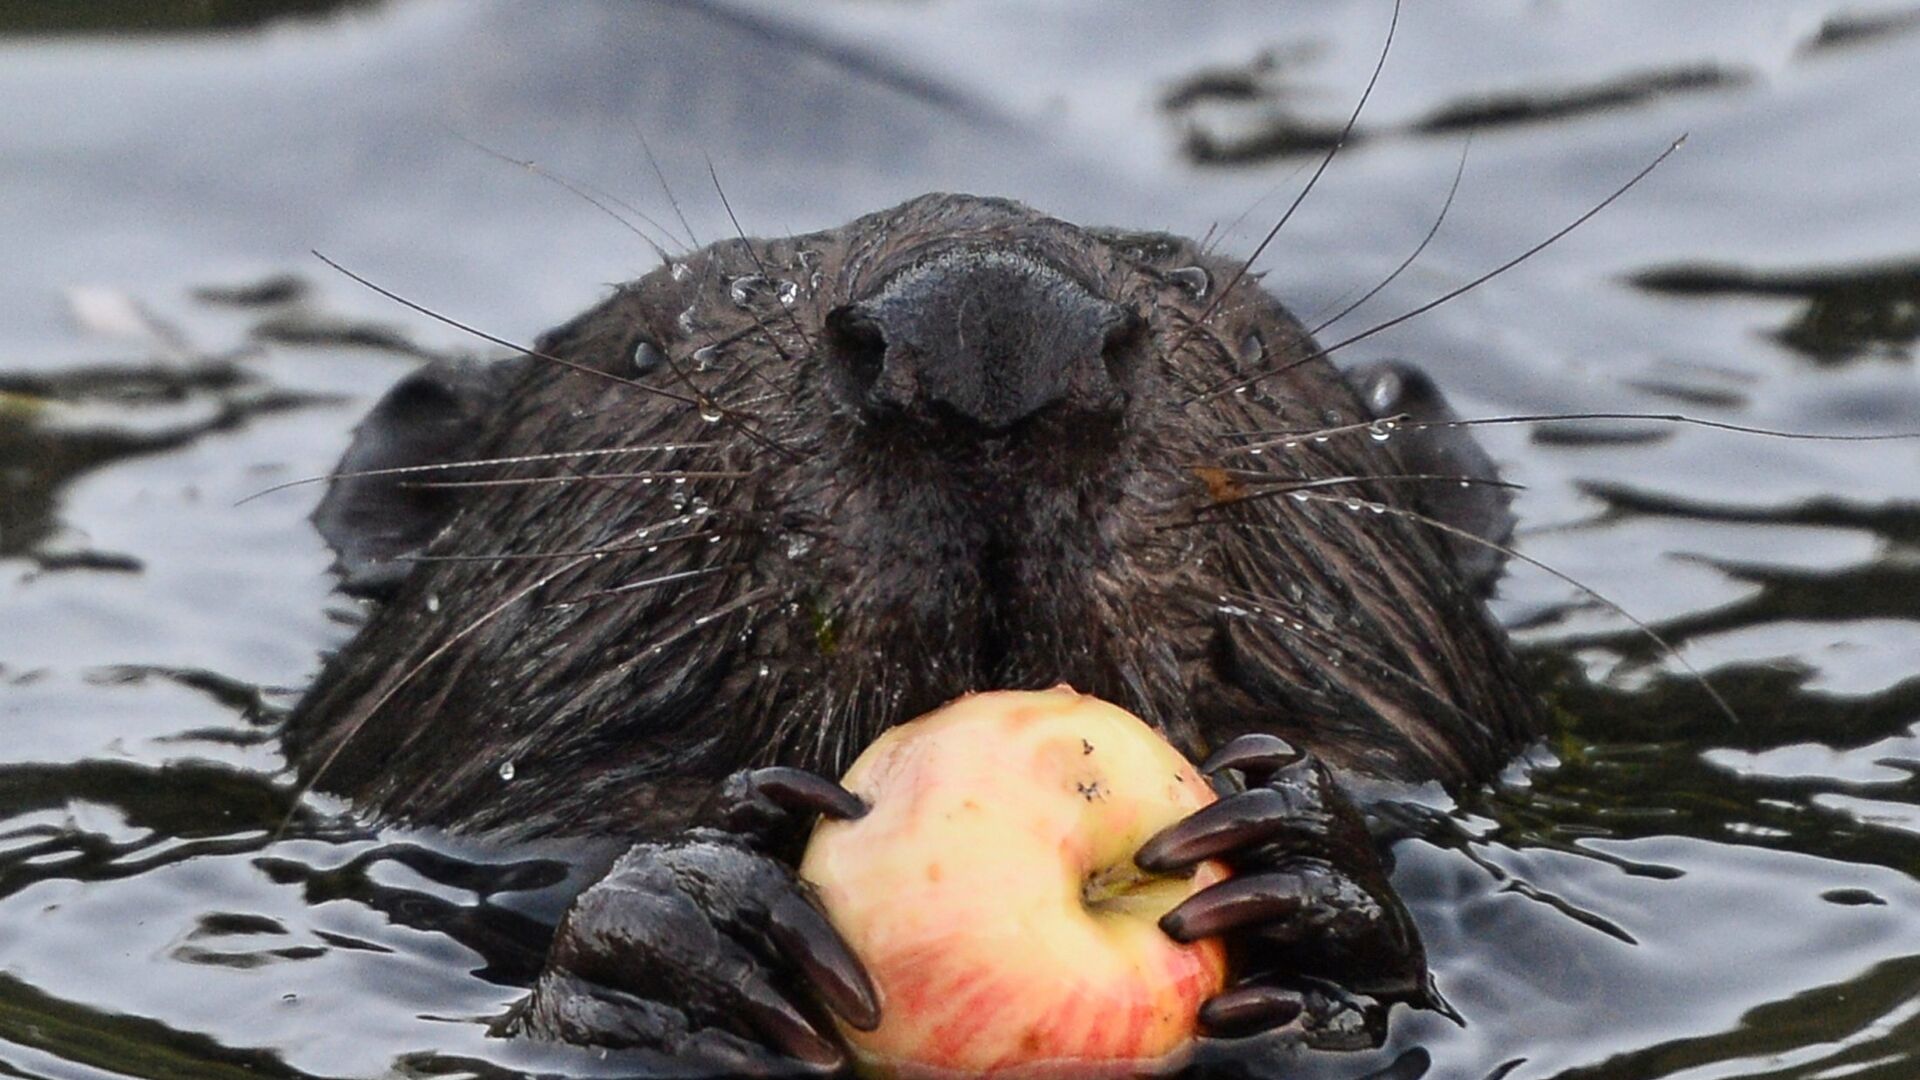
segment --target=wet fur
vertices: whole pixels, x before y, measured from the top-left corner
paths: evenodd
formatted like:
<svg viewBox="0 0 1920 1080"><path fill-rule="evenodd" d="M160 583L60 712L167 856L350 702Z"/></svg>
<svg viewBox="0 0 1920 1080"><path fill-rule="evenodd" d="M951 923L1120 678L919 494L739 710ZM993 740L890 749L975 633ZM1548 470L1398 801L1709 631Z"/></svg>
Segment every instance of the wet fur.
<svg viewBox="0 0 1920 1080"><path fill-rule="evenodd" d="M453 425L438 460L694 441L718 445L458 473L460 480L577 474L577 481L439 491L424 551L430 556L561 555L424 562L396 580L361 632L334 656L289 723L289 743L305 775L387 819L501 835L663 835L688 825L719 779L745 766L781 763L837 775L881 730L968 690L1070 683L1140 713L1194 757L1244 731L1278 732L1350 774L1455 782L1488 774L1537 730L1537 707L1500 632L1436 531L1404 517L1284 498L1242 499L1226 467L1300 479L1413 473L1396 443L1340 436L1254 456L1232 453L1236 432L1346 425L1369 415L1341 375L1312 351L1303 328L1249 277L1216 298L1238 266L1171 235L1088 231L1001 200L934 194L808 237L720 243L658 269L541 339L535 351L605 375L527 356L453 378L462 409L482 400L479 418ZM829 313L871 293L901 268L956 246L1018 249L1141 316L1145 331L1115 358L1129 404L1111 428L1045 415L1006 438L929 436L926 425L875 423L851 407L835 379ZM1419 510L1418 484L1366 481L1325 491ZM1280 365L1290 369L1243 394L1205 395L1207 390ZM688 479L593 479L594 474L682 470L725 475ZM639 378L632 360L643 343L664 352L665 364ZM622 592L609 591L689 571L700 575Z"/></svg>

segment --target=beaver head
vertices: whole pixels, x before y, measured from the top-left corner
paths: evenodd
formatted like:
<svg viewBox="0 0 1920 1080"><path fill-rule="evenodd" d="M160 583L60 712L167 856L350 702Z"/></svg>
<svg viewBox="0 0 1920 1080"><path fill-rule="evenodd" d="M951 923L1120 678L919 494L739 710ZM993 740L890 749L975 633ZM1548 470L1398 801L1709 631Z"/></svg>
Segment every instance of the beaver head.
<svg viewBox="0 0 1920 1080"><path fill-rule="evenodd" d="M1534 710L1500 634L1431 527L1375 506L1419 507L1399 445L1352 432L1259 449L1260 433L1352 426L1370 415L1298 323L1238 266L1171 235L1083 229L1002 200L931 194L831 231L783 239L727 241L670 261L539 340L531 355L489 366L435 364L400 386L362 428L347 468L564 455L339 482L318 515L353 581L388 593L360 634L334 657L289 726L296 755L318 780L394 817L517 832L598 831L681 824L697 793L738 767L783 762L836 774L883 729L969 690L1072 684L1147 717L1192 755L1243 730L1279 731L1343 768L1390 777L1458 779L1490 769L1531 726ZM1317 481L1310 498L1273 497L1291 481Z"/></svg>

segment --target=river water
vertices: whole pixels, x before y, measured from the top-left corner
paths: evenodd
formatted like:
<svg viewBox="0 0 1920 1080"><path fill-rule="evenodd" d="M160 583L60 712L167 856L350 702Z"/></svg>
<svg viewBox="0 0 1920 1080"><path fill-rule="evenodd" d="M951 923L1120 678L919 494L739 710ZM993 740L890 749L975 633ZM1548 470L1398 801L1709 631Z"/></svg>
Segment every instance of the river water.
<svg viewBox="0 0 1920 1080"><path fill-rule="evenodd" d="M415 833L366 834L323 798L296 805L272 723L354 621L308 525L312 486L235 505L270 484L326 471L359 413L424 351L486 348L323 269L309 249L490 332L523 340L654 264L650 245L592 202L682 228L647 160L650 149L698 238L730 234L708 165L750 233L817 229L931 188L1011 195L1073 220L1221 235L1225 251L1251 251L1355 103L1386 37L1391 7L1378 0L1022 4L838 0L816 3L21 3L0 17L0 559L0 1076L158 1077L596 1074L632 1065L487 1040L483 1021L520 996L567 882L540 853L496 854ZM1307 1060L1267 1046L1224 1051L1222 1068L1273 1076L1906 1080L1920 1074L1920 442L1787 441L1662 423L1490 426L1483 440L1519 484L1520 550L1652 625L1729 701L1737 722L1608 603L1530 564L1511 570L1495 605L1532 657L1557 726L1526 767L1434 806L1396 871L1461 1024L1401 1011L1381 1052ZM1432 243L1406 273L1329 336L1401 313L1502 263L1589 209L1684 133L1685 147L1598 218L1508 274L1349 351L1421 361L1469 417L1590 410L1687 414L1732 423L1847 436L1920 427L1920 7L1858 1L1414 0L1352 141L1261 261L1267 284L1311 321L1386 276L1428 232L1459 169L1459 192Z"/></svg>

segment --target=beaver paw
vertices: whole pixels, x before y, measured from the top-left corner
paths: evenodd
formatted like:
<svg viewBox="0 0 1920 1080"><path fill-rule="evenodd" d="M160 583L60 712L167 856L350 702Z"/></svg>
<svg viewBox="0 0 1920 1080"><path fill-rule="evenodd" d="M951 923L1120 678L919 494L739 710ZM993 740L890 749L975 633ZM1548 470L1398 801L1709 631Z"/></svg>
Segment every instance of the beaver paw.
<svg viewBox="0 0 1920 1080"><path fill-rule="evenodd" d="M1227 943L1237 984L1203 1005L1199 1017L1208 1032L1228 1037L1291 1027L1308 1046L1353 1050L1378 1045L1384 1038L1385 1004L1398 1001L1444 1008L1431 989L1421 943L1411 917L1388 883L1386 871L1357 807L1338 789L1324 765L1274 736L1255 734L1238 737L1208 759L1202 771L1239 770L1248 780L1245 790L1222 799L1157 834L1137 853L1136 862L1150 873L1176 872L1206 859L1219 859L1233 868L1234 876L1190 898L1161 919L1161 928L1178 941L1221 936Z"/></svg>
<svg viewBox="0 0 1920 1080"><path fill-rule="evenodd" d="M835 781L800 768L777 766L735 772L724 780L704 816L722 830L748 842L758 850L769 853L797 847L814 815L844 821L864 816L868 808L862 800Z"/></svg>
<svg viewBox="0 0 1920 1080"><path fill-rule="evenodd" d="M712 1068L718 1075L766 1075L838 1071L847 1055L820 1005L861 1030L878 1025L878 1002L869 977L788 865L756 849L757 842L783 828L779 811L849 814L863 809L852 796L834 797L817 778L791 770L759 770L772 776L735 778L723 791L722 803L738 803L737 831L698 828L670 842L637 844L599 881L580 895L564 917L533 993L502 1026L502 1032L585 1045L651 1050L672 1055L677 1067Z"/></svg>

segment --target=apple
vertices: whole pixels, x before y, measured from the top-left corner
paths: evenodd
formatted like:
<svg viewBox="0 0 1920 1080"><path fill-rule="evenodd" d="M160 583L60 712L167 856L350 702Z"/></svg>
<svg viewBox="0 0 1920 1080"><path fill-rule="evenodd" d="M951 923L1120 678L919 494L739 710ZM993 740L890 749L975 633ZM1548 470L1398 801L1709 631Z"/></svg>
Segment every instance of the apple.
<svg viewBox="0 0 1920 1080"><path fill-rule="evenodd" d="M1148 876L1132 863L1141 843L1216 797L1194 766L1147 724L1119 707L1064 687L971 694L883 734L857 759L841 782L871 807L862 818L818 824L800 866L836 927L868 969L880 996L882 1021L875 1031L842 1030L865 1073L892 1076L1096 1077L1137 1075L1172 1068L1197 1030L1197 1008L1224 986L1225 954L1218 940L1180 945L1159 930L1157 919L1191 894L1227 876L1225 868L1209 862L1187 877Z"/></svg>

